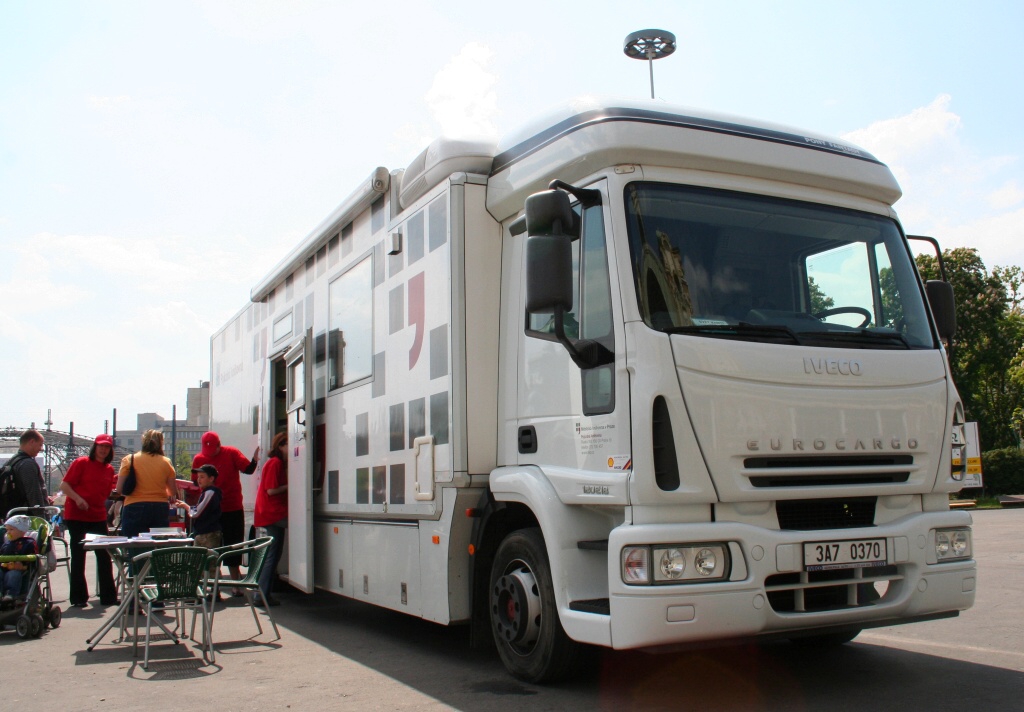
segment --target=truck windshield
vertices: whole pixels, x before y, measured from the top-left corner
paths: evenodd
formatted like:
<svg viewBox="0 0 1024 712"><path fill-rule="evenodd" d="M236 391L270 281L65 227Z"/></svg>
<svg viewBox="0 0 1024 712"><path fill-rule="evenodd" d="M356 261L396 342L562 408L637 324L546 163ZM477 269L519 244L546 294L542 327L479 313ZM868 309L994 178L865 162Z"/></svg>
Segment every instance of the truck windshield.
<svg viewBox="0 0 1024 712"><path fill-rule="evenodd" d="M881 216L808 203L663 183L635 182L625 188L628 234L637 296L643 320L652 328L666 332L786 344L883 349L936 348L912 258L894 221Z"/></svg>

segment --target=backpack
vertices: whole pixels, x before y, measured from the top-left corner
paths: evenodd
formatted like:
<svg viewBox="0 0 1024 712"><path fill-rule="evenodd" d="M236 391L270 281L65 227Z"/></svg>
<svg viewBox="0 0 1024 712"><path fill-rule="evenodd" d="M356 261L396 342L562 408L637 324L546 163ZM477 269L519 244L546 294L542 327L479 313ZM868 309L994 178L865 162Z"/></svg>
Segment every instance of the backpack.
<svg viewBox="0 0 1024 712"><path fill-rule="evenodd" d="M21 487L15 472L16 465L21 461L29 458L23 453L19 452L8 460L0 469L0 513L6 521L8 512L12 509L27 506L27 499Z"/></svg>

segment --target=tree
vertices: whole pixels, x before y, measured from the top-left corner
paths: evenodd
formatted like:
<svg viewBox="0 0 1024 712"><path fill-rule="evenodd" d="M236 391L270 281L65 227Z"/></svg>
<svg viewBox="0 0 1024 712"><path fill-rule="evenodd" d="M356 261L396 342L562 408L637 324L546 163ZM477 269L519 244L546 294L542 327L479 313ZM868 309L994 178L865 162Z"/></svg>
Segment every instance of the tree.
<svg viewBox="0 0 1024 712"><path fill-rule="evenodd" d="M957 332L951 354L951 367L954 379L963 402L967 419L978 422L982 445L986 450L1016 446L1017 442L1013 425L1013 412L1024 400L1024 316L1021 312L1021 271L1019 267L995 268L989 273L975 248L956 248L942 253L948 279L953 287L956 302ZM924 279L939 279L936 257L920 254L917 258L918 267Z"/></svg>
<svg viewBox="0 0 1024 712"><path fill-rule="evenodd" d="M826 295L825 293L812 277L808 276L808 285L810 296L810 314L817 314L832 308L835 304L833 298Z"/></svg>
<svg viewBox="0 0 1024 712"><path fill-rule="evenodd" d="M193 458L188 453L185 443L177 443L174 461L175 470L178 475L184 475L184 479L191 479L191 470Z"/></svg>

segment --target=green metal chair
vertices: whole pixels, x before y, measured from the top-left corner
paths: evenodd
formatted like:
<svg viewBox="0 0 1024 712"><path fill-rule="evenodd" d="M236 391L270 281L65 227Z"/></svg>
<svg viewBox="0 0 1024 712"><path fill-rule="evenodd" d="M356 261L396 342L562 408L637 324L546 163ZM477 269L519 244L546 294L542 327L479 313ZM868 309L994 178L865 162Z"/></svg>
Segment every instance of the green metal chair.
<svg viewBox="0 0 1024 712"><path fill-rule="evenodd" d="M136 556L132 561L147 564L137 578L144 583L136 588L137 603L146 610L146 637L143 669L148 668L149 651L155 604L161 603L165 612L171 607L176 617L189 609L193 611L193 635L196 614L201 613L203 618L203 658L211 663L215 662L211 631L211 609L209 605L206 581L209 568L214 557L209 549L201 547L173 547L155 549ZM162 622L156 621L157 625L172 638L175 644L179 643L178 635L164 626Z"/></svg>
<svg viewBox="0 0 1024 712"><path fill-rule="evenodd" d="M222 560L227 556L241 554L246 555L248 562L245 576L239 580L217 577L208 583L211 600L216 601L220 588L234 588L239 589L244 593L260 634L264 632L257 613L256 606L259 601L271 622L278 641L281 636L266 598L259 586L260 575L266 563L269 547L272 541L272 537L262 537L241 543L211 550L217 555L215 571L219 572ZM210 621L210 629L212 632L214 613L211 606ZM193 616L192 626L194 631L195 623L195 616Z"/></svg>

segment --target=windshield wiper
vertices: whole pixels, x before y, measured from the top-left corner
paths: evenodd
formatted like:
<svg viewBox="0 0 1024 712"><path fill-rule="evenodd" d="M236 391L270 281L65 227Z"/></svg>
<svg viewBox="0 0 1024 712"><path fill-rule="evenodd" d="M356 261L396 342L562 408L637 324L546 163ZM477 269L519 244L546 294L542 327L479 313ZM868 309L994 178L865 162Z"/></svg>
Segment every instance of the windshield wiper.
<svg viewBox="0 0 1024 712"><path fill-rule="evenodd" d="M800 337L789 327L777 325L757 325L744 322L732 324L696 325L672 327L664 330L668 334L691 334L730 339L741 339L766 340L776 342L787 342L799 345L803 343Z"/></svg>
<svg viewBox="0 0 1024 712"><path fill-rule="evenodd" d="M872 347L883 347L911 349L911 345L901 333L893 331L873 331L866 328L854 331L839 331L805 332L801 334L809 341L827 341L866 345ZM865 344L865 341L870 341L870 344Z"/></svg>

